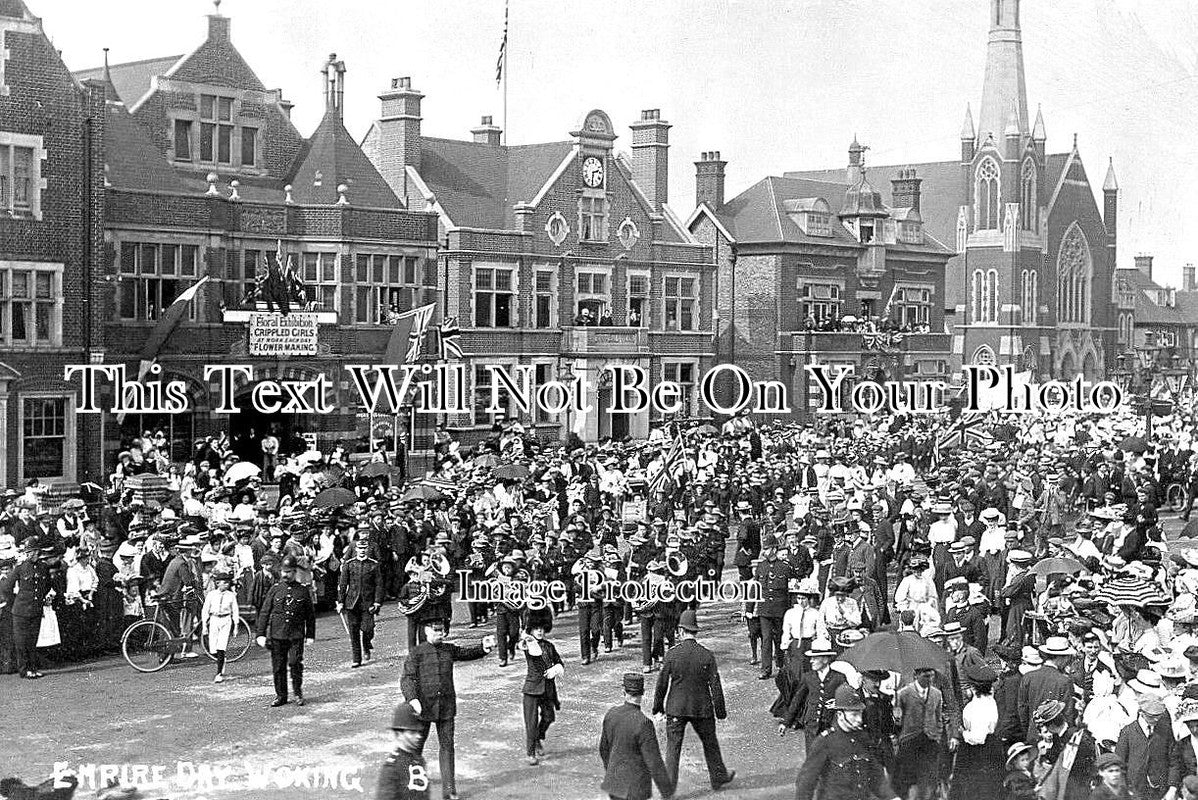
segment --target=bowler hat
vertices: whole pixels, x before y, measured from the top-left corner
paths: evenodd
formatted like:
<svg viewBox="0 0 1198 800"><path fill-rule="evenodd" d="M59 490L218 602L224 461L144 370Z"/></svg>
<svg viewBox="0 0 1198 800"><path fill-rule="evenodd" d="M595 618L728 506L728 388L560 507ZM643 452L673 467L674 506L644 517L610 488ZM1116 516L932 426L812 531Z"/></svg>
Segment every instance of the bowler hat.
<svg viewBox="0 0 1198 800"><path fill-rule="evenodd" d="M693 610L689 610L682 613L678 624L680 628L685 631L693 633L699 631L696 614Z"/></svg>

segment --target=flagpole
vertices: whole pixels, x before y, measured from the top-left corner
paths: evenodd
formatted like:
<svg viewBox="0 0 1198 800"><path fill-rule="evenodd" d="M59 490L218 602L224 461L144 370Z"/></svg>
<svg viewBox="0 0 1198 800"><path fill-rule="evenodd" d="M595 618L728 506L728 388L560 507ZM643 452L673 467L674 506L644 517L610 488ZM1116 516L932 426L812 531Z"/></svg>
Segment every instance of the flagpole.
<svg viewBox="0 0 1198 800"><path fill-rule="evenodd" d="M508 142L508 131L509 127L508 108L508 53L509 49L508 42L508 4L511 0L505 0L505 25L504 36L503 69L503 143L506 146Z"/></svg>

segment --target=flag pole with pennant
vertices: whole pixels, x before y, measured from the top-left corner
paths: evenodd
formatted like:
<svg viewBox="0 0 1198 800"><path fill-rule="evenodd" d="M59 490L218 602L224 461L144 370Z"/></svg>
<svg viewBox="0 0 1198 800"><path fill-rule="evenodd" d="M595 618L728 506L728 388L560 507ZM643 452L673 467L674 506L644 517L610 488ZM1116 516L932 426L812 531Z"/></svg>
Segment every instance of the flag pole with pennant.
<svg viewBox="0 0 1198 800"><path fill-rule="evenodd" d="M508 84L507 79L508 75L507 62L509 19L509 0L505 0L503 37L500 44L496 68L496 79L497 87L502 87L503 116L503 144L507 145L509 124L508 115Z"/></svg>

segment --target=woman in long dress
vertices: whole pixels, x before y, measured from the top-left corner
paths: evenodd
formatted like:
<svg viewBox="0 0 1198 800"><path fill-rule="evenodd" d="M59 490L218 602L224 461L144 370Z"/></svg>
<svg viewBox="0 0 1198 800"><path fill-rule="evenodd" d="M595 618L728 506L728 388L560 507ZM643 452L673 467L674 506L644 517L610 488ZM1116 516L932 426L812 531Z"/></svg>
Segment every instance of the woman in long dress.
<svg viewBox="0 0 1198 800"><path fill-rule="evenodd" d="M1003 745L996 735L999 718L997 705L992 695L993 686L998 676L985 663L970 663L966 666L965 693L969 699L962 711L962 739L956 755L951 791L951 800L999 800L1002 793L1003 767Z"/></svg>
<svg viewBox="0 0 1198 800"><path fill-rule="evenodd" d="M208 651L216 658L216 672L214 683L223 683L226 652L228 642L240 619L240 611L235 594L232 590L232 577L227 571L213 574L215 587L207 594L201 612L202 631L207 638Z"/></svg>

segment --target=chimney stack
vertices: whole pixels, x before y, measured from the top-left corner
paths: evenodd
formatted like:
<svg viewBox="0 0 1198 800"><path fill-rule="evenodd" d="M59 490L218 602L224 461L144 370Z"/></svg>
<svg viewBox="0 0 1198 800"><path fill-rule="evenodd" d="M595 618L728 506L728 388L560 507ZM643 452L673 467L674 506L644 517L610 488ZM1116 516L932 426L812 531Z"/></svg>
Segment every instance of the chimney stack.
<svg viewBox="0 0 1198 800"><path fill-rule="evenodd" d="M898 208L910 208L920 213L922 179L918 177L914 168L900 170L897 178L892 179L892 187L893 207Z"/></svg>
<svg viewBox="0 0 1198 800"><path fill-rule="evenodd" d="M668 132L671 125L660 118L660 109L642 110L640 120L632 124L632 146L633 179L649 200L655 212L659 212L668 201Z"/></svg>
<svg viewBox="0 0 1198 800"><path fill-rule="evenodd" d="M222 15L218 12L208 16L208 40L214 42L226 42L230 41L230 18Z"/></svg>
<svg viewBox="0 0 1198 800"><path fill-rule="evenodd" d="M392 189L401 198L407 198L406 169L409 165L419 171L421 164L421 100L425 96L412 88L410 77L392 78L390 88L378 96L382 103L380 118L378 122L378 146L376 167Z"/></svg>
<svg viewBox="0 0 1198 800"><path fill-rule="evenodd" d="M722 161L720 151L703 152L699 161L695 162L696 174L696 206L705 203L714 210L718 210L724 203L725 197L725 170L727 161Z"/></svg>
<svg viewBox="0 0 1198 800"><path fill-rule="evenodd" d="M335 113L337 117L343 119L344 93L344 77L346 70L344 61L337 60L336 53L331 53L322 72L325 84L325 91L326 113Z"/></svg>
<svg viewBox="0 0 1198 800"><path fill-rule="evenodd" d="M1150 279L1152 278L1153 255L1141 254L1134 257L1135 265L1137 270Z"/></svg>
<svg viewBox="0 0 1198 800"><path fill-rule="evenodd" d="M1196 271L1195 264L1186 264L1183 268L1183 290L1188 292L1198 290L1198 276L1196 276Z"/></svg>
<svg viewBox="0 0 1198 800"><path fill-rule="evenodd" d="M479 127L472 129L473 141L476 143L485 144L491 146L500 146L502 143L502 129L494 125L492 116L483 116Z"/></svg>

